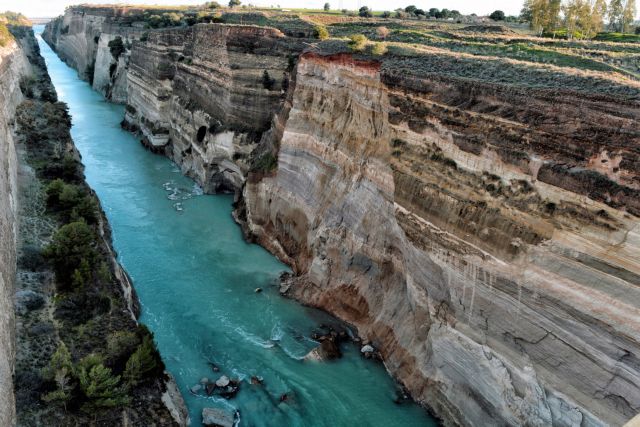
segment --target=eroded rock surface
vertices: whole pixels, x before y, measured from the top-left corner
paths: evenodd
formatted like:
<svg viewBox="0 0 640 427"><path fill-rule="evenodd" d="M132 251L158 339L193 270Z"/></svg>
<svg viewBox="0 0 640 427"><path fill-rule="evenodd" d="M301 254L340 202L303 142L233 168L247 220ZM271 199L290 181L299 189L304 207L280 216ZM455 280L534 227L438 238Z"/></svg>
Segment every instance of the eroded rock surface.
<svg viewBox="0 0 640 427"><path fill-rule="evenodd" d="M15 403L12 378L15 365L15 337L14 296L16 269L16 243L18 222L17 217L17 162L16 149L12 133L14 115L16 108L23 99L20 84L21 79L29 74L30 68L26 53L18 42L12 41L0 49L0 110L0 344L0 425L13 425L15 421Z"/></svg>
<svg viewBox="0 0 640 427"><path fill-rule="evenodd" d="M585 94L509 89L440 77L420 82L392 74L378 63L353 60L347 55L323 56L305 54L298 65L296 85L282 135L276 173L245 185L247 225L258 241L292 265L299 277L288 293L303 301L323 308L356 325L361 335L380 349L387 366L417 398L429 403L447 422L486 425L500 421L514 425L620 425L640 410L640 373L637 362L640 335L638 233L638 129L633 124L640 116L637 101L621 102Z"/></svg>
<svg viewBox="0 0 640 427"><path fill-rule="evenodd" d="M332 313L357 326L359 334L379 350L389 371L401 381L415 398L431 407L448 424L479 425L620 425L640 411L640 257L640 130L640 87L636 81L617 81L597 72L572 72L556 67L436 51L416 57L353 58L351 54L328 54L319 46L292 62L288 58L304 49L276 29L200 23L194 27L151 32L146 41L133 40L128 56L126 125L141 132L145 144L171 157L209 192L243 189L238 216L250 236L293 267L296 277L287 287L289 295ZM251 163L262 153L277 149L277 162ZM265 70L277 81L271 89L262 86L260 78Z"/></svg>

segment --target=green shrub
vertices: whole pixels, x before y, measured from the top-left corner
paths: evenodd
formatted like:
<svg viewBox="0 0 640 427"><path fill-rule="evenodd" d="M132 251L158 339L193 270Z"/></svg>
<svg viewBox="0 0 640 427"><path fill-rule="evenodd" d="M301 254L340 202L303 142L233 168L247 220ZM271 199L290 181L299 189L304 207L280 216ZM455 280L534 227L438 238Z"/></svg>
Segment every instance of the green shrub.
<svg viewBox="0 0 640 427"><path fill-rule="evenodd" d="M122 38L119 36L114 39L108 42L108 46L110 50L111 54L116 61L118 60L121 54L125 51L125 47Z"/></svg>
<svg viewBox="0 0 640 427"><path fill-rule="evenodd" d="M89 402L85 404L84 409L89 410L97 408L107 408L121 406L129 402L129 400L124 389L120 384L120 376L114 376L111 370L103 365L101 359L94 355L89 355L80 361L77 371L77 375L81 389L85 396Z"/></svg>
<svg viewBox="0 0 640 427"><path fill-rule="evenodd" d="M45 248L45 256L50 259L53 265L57 282L63 287L67 286L72 284L76 270L81 271L85 266L85 261L91 269L95 263L96 255L96 238L92 229L83 221L77 221L63 226L55 233L52 242Z"/></svg>
<svg viewBox="0 0 640 427"><path fill-rule="evenodd" d="M321 40L325 40L329 38L329 33L327 29L324 25L319 24L314 27L314 34L317 39Z"/></svg>
<svg viewBox="0 0 640 427"><path fill-rule="evenodd" d="M273 153L269 152L262 155L255 163L254 169L255 171L268 172L276 169L277 165L277 157Z"/></svg>
<svg viewBox="0 0 640 427"><path fill-rule="evenodd" d="M60 202L60 196L64 189L66 185L63 180L58 178L50 182L46 188L45 192L46 196L46 202L47 206L51 207L55 207L59 206Z"/></svg>
<svg viewBox="0 0 640 427"><path fill-rule="evenodd" d="M356 52L364 50L365 47L368 40L367 39L364 35L361 34L358 34L350 36L350 40L348 44L351 50Z"/></svg>
<svg viewBox="0 0 640 427"><path fill-rule="evenodd" d="M151 373L155 371L158 366L158 356L151 336L145 336L142 342L130 357L126 364L124 375L126 383L129 387L133 387L144 380Z"/></svg>
<svg viewBox="0 0 640 427"><path fill-rule="evenodd" d="M0 46L6 46L9 42L13 40L13 37L6 26L2 24L0 24Z"/></svg>
<svg viewBox="0 0 640 427"><path fill-rule="evenodd" d="M378 56L379 56L383 55L387 53L387 47L385 43L379 42L375 42L372 49L372 54Z"/></svg>
<svg viewBox="0 0 640 427"><path fill-rule="evenodd" d="M43 371L43 376L45 380L51 381L55 382L56 389L42 396L42 400L48 403L55 403L64 405L66 409L66 403L71 399L73 390L75 386L73 379L73 373L74 371L70 353L65 344L61 342L51 359L48 366Z"/></svg>

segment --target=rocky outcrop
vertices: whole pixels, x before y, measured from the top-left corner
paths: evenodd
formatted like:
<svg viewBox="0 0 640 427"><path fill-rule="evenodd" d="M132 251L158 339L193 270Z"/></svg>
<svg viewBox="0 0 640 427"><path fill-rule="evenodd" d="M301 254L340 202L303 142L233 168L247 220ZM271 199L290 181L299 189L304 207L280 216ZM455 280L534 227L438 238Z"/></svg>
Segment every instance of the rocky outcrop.
<svg viewBox="0 0 640 427"><path fill-rule="evenodd" d="M327 53L336 46L323 45L291 60L304 47L275 29L214 24L189 27L150 32L143 40L133 40L128 56L126 126L139 131L146 145L171 157L209 192L243 189L237 216L252 237L292 267L296 275L288 291L289 295L330 312L351 323L380 352L389 371L403 383L416 399L431 407L449 425L620 425L640 411L640 259L640 150L640 88L635 81L619 81L600 73L460 54L434 49L414 55L373 58ZM263 81L265 69L273 83Z"/></svg>
<svg viewBox="0 0 640 427"><path fill-rule="evenodd" d="M16 150L12 134L13 120L16 108L23 98L20 88L20 80L29 74L29 63L25 53L15 40L4 47L0 47L0 105L0 425L9 426L15 424L15 405L12 379L15 361L14 310L13 305L16 269L17 201L17 163Z"/></svg>
<svg viewBox="0 0 640 427"><path fill-rule="evenodd" d="M396 74L386 63L353 60L349 55L321 56L307 53L300 61L288 116L277 125L283 128L276 172L248 182L244 190L247 226L259 242L292 265L299 278L288 292L298 299L331 312L356 325L360 334L380 349L388 369L404 383L416 398L432 406L447 423L471 425L507 424L512 425L620 425L640 410L640 323L640 280L638 200L638 155L640 106L636 100L626 101L576 92L554 93L437 76L427 80Z"/></svg>
<svg viewBox="0 0 640 427"><path fill-rule="evenodd" d="M304 48L304 40L288 38L278 29L241 25L216 25L198 24L193 26L152 31L145 30L134 8L100 8L72 7L62 16L47 25L43 37L69 65L77 69L81 76L92 81L93 87L112 101L128 104L123 125L140 134L143 142L153 150L164 153L175 161L184 173L194 178L209 192L234 192L241 188L252 163L252 154L270 125L273 113L281 108L295 58ZM125 49L116 60L108 43L119 38Z"/></svg>
<svg viewBox="0 0 640 427"><path fill-rule="evenodd" d="M275 29L240 26L198 24L192 27L151 32L146 42L137 42L133 44L128 76L129 92L125 121L128 126L140 131L146 144L156 150L164 152L179 165L184 173L195 178L209 192L232 192L241 188L251 164L251 154L265 131L269 129L273 113L279 109L283 101L283 85L287 84L290 67L288 57L294 50L281 32Z"/></svg>
<svg viewBox="0 0 640 427"><path fill-rule="evenodd" d="M79 76L83 79L89 81L93 88L103 94L107 99L117 103L125 103L127 98L127 79L126 70L128 65L131 43L141 37L145 33L144 26L129 22L126 18L127 8L118 9L94 7L89 15L84 8L70 7L63 16L53 20L47 24L42 36L54 49L62 60L78 71ZM118 39L122 47L121 52L108 44Z"/></svg>

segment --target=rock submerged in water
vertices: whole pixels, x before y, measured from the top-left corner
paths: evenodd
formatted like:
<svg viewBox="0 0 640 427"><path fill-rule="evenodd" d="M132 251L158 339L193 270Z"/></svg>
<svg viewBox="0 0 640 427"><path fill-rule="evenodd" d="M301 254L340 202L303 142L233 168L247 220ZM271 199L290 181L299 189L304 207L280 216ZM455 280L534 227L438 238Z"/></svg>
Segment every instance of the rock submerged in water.
<svg viewBox="0 0 640 427"><path fill-rule="evenodd" d="M217 408L204 408L202 411L202 422L204 426L211 427L233 427L235 419L235 415L225 410Z"/></svg>
<svg viewBox="0 0 640 427"><path fill-rule="evenodd" d="M375 350L371 345L367 344L368 345L364 345L361 349L361 353L365 354L367 353L371 353L375 351Z"/></svg>
<svg viewBox="0 0 640 427"><path fill-rule="evenodd" d="M315 360L320 361L337 359L343 356L339 347L338 341L334 336L328 335L321 338L320 345L312 350L305 356L304 360Z"/></svg>
<svg viewBox="0 0 640 427"><path fill-rule="evenodd" d="M230 381L230 379L225 375L223 375L215 382L216 386L221 387L225 387L229 385Z"/></svg>

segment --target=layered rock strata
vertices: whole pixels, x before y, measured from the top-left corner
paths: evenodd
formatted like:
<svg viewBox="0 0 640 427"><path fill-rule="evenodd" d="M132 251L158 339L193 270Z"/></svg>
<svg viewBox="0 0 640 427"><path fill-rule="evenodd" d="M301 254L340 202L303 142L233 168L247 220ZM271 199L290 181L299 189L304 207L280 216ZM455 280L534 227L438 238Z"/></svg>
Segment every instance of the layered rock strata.
<svg viewBox="0 0 640 427"><path fill-rule="evenodd" d="M14 312L13 305L16 270L16 240L18 223L17 216L17 164L16 149L12 133L15 110L23 98L20 86L21 79L29 75L30 69L26 53L15 40L0 49L0 127L0 425L9 426L15 424L15 404L12 379L15 360Z"/></svg>
<svg viewBox="0 0 640 427"><path fill-rule="evenodd" d="M356 325L360 333L382 351L386 366L420 400L428 403L448 423L471 425L621 425L640 410L640 292L638 159L640 106L637 100L622 100L584 93L523 89L440 76L424 79L399 74L379 62L354 60L348 55L304 55L298 64L296 81L281 137L277 172L248 182L244 189L247 226L259 242L293 266L297 276L287 292L306 303L321 307Z"/></svg>
<svg viewBox="0 0 640 427"><path fill-rule="evenodd" d="M356 325L360 334L380 350L389 371L448 424L477 425L620 425L640 411L640 258L640 130L640 87L634 81L620 81L603 74L459 54L433 49L418 55L355 59L349 54L328 54L325 45L294 60L288 59L303 47L273 29L216 24L150 32L146 41L133 41L129 58L126 124L140 131L146 144L170 156L209 192L243 188L238 216L251 236L295 269L296 277L288 286L288 293L304 302L322 308ZM284 87L261 85L265 69L272 78L284 72ZM277 159L262 155L276 149Z"/></svg>
<svg viewBox="0 0 640 427"><path fill-rule="evenodd" d="M163 152L181 166L183 172L197 180L209 192L234 192L241 188L252 163L252 154L270 125L273 114L281 108L295 58L304 48L304 40L288 38L278 29L251 26L198 24L191 27L166 29L153 31L143 30L144 22L121 22L128 16L135 20L135 13L127 8L96 8L72 7L62 16L48 24L43 37L69 65L77 69L82 78L91 80L94 88L113 101L127 104L124 126L139 133L144 143L155 151ZM125 49L115 60L108 43L117 38L122 41Z"/></svg>

